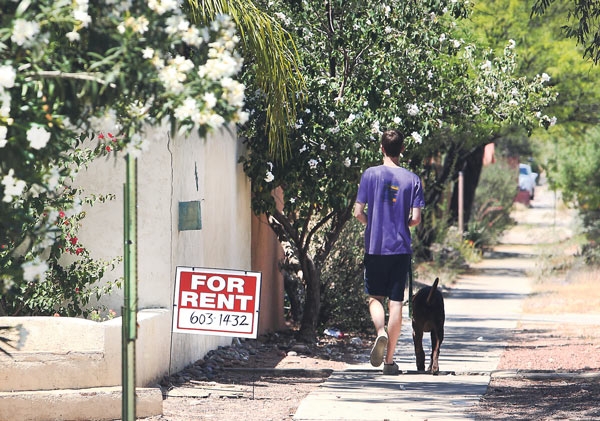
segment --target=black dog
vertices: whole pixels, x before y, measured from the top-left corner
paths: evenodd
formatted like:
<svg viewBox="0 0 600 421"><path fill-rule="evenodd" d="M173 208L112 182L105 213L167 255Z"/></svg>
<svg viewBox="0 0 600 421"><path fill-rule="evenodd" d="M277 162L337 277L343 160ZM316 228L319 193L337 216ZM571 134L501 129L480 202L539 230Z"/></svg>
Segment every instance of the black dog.
<svg viewBox="0 0 600 421"><path fill-rule="evenodd" d="M444 302L442 294L437 288L439 281L437 277L432 286L423 287L412 297L412 316L413 338L417 366L417 370L421 371L425 371L425 354L422 342L424 332L431 332L431 341L432 347L430 367L426 370L436 375L439 371L438 361L440 349L444 336L444 329L445 317Z"/></svg>

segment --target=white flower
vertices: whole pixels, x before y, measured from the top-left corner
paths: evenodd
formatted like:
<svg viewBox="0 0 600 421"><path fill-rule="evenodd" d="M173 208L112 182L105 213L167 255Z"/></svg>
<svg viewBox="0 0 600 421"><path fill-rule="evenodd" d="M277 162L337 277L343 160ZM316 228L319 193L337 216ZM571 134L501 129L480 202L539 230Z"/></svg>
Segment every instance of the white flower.
<svg viewBox="0 0 600 421"><path fill-rule="evenodd" d="M154 49L150 48L151 47L147 47L142 51L142 55L144 59L149 59L153 58L154 54Z"/></svg>
<svg viewBox="0 0 600 421"><path fill-rule="evenodd" d="M389 89L385 89L383 92L384 95L390 96L391 94L390 90Z"/></svg>
<svg viewBox="0 0 600 421"><path fill-rule="evenodd" d="M398 125L402 122L402 119L400 117L396 116L395 118L394 116L393 122Z"/></svg>
<svg viewBox="0 0 600 421"><path fill-rule="evenodd" d="M178 4L176 0L148 0L148 7L155 12L160 15L161 15L169 11L174 11L178 10Z"/></svg>
<svg viewBox="0 0 600 421"><path fill-rule="evenodd" d="M5 126L0 126L0 148L4 148L2 147L6 146L7 142L6 135L7 137L7 127Z"/></svg>
<svg viewBox="0 0 600 421"><path fill-rule="evenodd" d="M267 171L266 173L266 177L264 179L268 184L274 180L274 176L271 171Z"/></svg>
<svg viewBox="0 0 600 421"><path fill-rule="evenodd" d="M297 198L293 198L293 197L289 199L290 203L293 203L291 204L295 203L296 199Z"/></svg>
<svg viewBox="0 0 600 421"><path fill-rule="evenodd" d="M304 152L308 149L307 146L308 145L303 145L302 148L299 149L299 153L303 153Z"/></svg>
<svg viewBox="0 0 600 421"><path fill-rule="evenodd" d="M441 34L439 38L439 42L444 42L446 38L446 35L445 34Z"/></svg>
<svg viewBox="0 0 600 421"><path fill-rule="evenodd" d="M511 38L508 42L507 48L512 49L514 49L516 45L516 42L512 39Z"/></svg>
<svg viewBox="0 0 600 421"><path fill-rule="evenodd" d="M415 140L416 143L420 144L422 143L422 139L421 135L417 132L416 131L411 133L411 137Z"/></svg>
<svg viewBox="0 0 600 421"><path fill-rule="evenodd" d="M458 49L459 48L461 47L461 42L462 41L454 39L456 40L453 40L453 44L454 48Z"/></svg>
<svg viewBox="0 0 600 421"><path fill-rule="evenodd" d="M542 83L549 82L551 78L550 77L547 73L543 73L541 77L541 81L544 82Z"/></svg>
<svg viewBox="0 0 600 421"><path fill-rule="evenodd" d="M417 104L407 104L407 111L409 115L414 116L418 115L420 111L419 110L419 106L418 108Z"/></svg>
<svg viewBox="0 0 600 421"><path fill-rule="evenodd" d="M98 117L94 116L90 118L90 125L93 130L98 133L105 131L112 131L115 135L115 129L117 125L117 118L115 109L110 109L102 115Z"/></svg>
<svg viewBox="0 0 600 421"><path fill-rule="evenodd" d="M178 120L184 120L188 118L192 118L195 114L199 113L199 111L196 100L193 98L189 97L184 100L182 104L175 109L174 113L174 117Z"/></svg>
<svg viewBox="0 0 600 421"><path fill-rule="evenodd" d="M91 21L91 17L87 12L87 10L78 9L76 10L75 10L73 15L74 19L80 21L83 27L87 27Z"/></svg>
<svg viewBox="0 0 600 421"><path fill-rule="evenodd" d="M241 125L245 124L248 121L249 117L249 113L245 111L237 111L234 116L233 121L236 122Z"/></svg>
<svg viewBox="0 0 600 421"><path fill-rule="evenodd" d="M317 167L318 163L318 161L314 159L310 159L308 162L308 164L311 169L315 169Z"/></svg>
<svg viewBox="0 0 600 421"><path fill-rule="evenodd" d="M72 31L67 33L66 35L67 39L71 42L75 42L80 40L80 33L75 30Z"/></svg>
<svg viewBox="0 0 600 421"><path fill-rule="evenodd" d="M215 107L217 103L217 99L213 92L208 92L203 95L203 99L205 102L207 109L211 109Z"/></svg>
<svg viewBox="0 0 600 421"><path fill-rule="evenodd" d="M352 123L355 119L356 118L355 114L351 113L346 120L346 121L348 124Z"/></svg>
<svg viewBox="0 0 600 421"><path fill-rule="evenodd" d="M3 177L1 182L4 186L4 196L2 200L7 203L12 202L14 196L20 196L23 192L26 186L25 181L18 179L14 177L14 170L11 168L8 173L8 174Z"/></svg>
<svg viewBox="0 0 600 421"><path fill-rule="evenodd" d="M492 66L492 65L491 61L487 60L480 66L481 71L482 70L491 70Z"/></svg>
<svg viewBox="0 0 600 421"><path fill-rule="evenodd" d="M351 163L351 162L350 158L346 157L344 161L344 166L346 167L350 167Z"/></svg>
<svg viewBox="0 0 600 421"><path fill-rule="evenodd" d="M384 29L384 31L386 34L390 34L393 30L390 26L386 26Z"/></svg>
<svg viewBox="0 0 600 421"><path fill-rule="evenodd" d="M8 89L13 88L16 76L16 71L12 66L8 65L0 66L0 87Z"/></svg>
<svg viewBox="0 0 600 421"><path fill-rule="evenodd" d="M11 98L7 91L2 91L0 88L0 117L4 117L7 118L7 123L12 124L13 119L10 117L11 103Z"/></svg>
<svg viewBox="0 0 600 421"><path fill-rule="evenodd" d="M32 282L37 279L42 283L45 279L45 273L49 268L48 264L44 261L43 263L40 259L38 255L34 260L23 263L21 267L23 270L23 279L28 282Z"/></svg>
<svg viewBox="0 0 600 421"><path fill-rule="evenodd" d="M45 147L49 140L51 135L43 127L39 126L32 126L27 132L27 139L29 142L30 147L34 149L39 150Z"/></svg>
<svg viewBox="0 0 600 421"><path fill-rule="evenodd" d="M207 122L207 123L210 127L214 129L218 129L223 126L224 123L225 125L225 120L221 115L214 113L212 114L211 114Z"/></svg>
<svg viewBox="0 0 600 421"><path fill-rule="evenodd" d="M181 36L183 41L188 45L195 47L199 47L203 42L203 38L200 31L197 27L193 26L186 29L188 30L183 31Z"/></svg>
<svg viewBox="0 0 600 421"><path fill-rule="evenodd" d="M221 86L225 89L223 93L223 98L227 101L229 105L236 107L241 107L244 105L245 95L245 86L229 77L224 77L226 78L221 79Z"/></svg>
<svg viewBox="0 0 600 421"><path fill-rule="evenodd" d="M124 153L131 156L135 158L140 158L141 154L149 149L150 141L146 137L142 137L140 134L136 133L131 137L130 142L128 142L124 150Z"/></svg>
<svg viewBox="0 0 600 421"><path fill-rule="evenodd" d="M289 26L292 22L290 18L289 18L283 13L278 12L274 14L277 18L281 20L284 24Z"/></svg>
<svg viewBox="0 0 600 421"><path fill-rule="evenodd" d="M166 90L176 94L181 93L184 89L183 83L186 79L186 75L185 72L179 70L178 66L172 63L159 71L159 78Z"/></svg>
<svg viewBox="0 0 600 421"><path fill-rule="evenodd" d="M326 146L323 142L320 146L321 151L322 150L325 150L326 148Z"/></svg>
<svg viewBox="0 0 600 421"><path fill-rule="evenodd" d="M31 21L27 21L23 19L17 19L14 21L13 32L11 38L11 40L20 46L28 47L32 45L35 37L39 32L39 23Z"/></svg>
<svg viewBox="0 0 600 421"><path fill-rule="evenodd" d="M380 122L376 120L376 121L373 122L371 126L371 133L374 134L380 134Z"/></svg>
<svg viewBox="0 0 600 421"><path fill-rule="evenodd" d="M208 59L205 65L199 67L198 75L203 78L205 77L211 80L219 80L225 77L230 77L238 73L242 69L243 61L238 55L233 55L227 51L219 54L216 50L212 49L209 52L209 56L214 57Z"/></svg>
<svg viewBox="0 0 600 421"><path fill-rule="evenodd" d="M165 32L170 35L176 34L178 32L186 31L189 27L189 23L184 16L178 15L174 15L167 18L165 22L166 26L165 28Z"/></svg>

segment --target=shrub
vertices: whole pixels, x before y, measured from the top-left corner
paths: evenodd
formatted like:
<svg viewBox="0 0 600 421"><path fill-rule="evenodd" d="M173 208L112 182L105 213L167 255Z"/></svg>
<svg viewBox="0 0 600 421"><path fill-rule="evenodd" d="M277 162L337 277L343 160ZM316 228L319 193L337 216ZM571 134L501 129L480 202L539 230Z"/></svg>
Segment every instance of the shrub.
<svg viewBox="0 0 600 421"><path fill-rule="evenodd" d="M72 175L98 157L116 153L114 142L109 140L110 144L102 143L103 137L99 136L100 141L94 149L85 148L77 149L60 161L60 165L56 170L58 188L53 192L40 192L36 197L28 196L30 215L28 222L22 224L21 236L3 244L0 250L0 281L0 316L41 316L56 315L72 317L82 316L87 318L92 312L103 312L107 309L101 304L90 305L92 299L98 300L120 285L120 278L101 284L97 283L107 271L113 269L121 260L120 256L107 261L93 259L88 251L78 238L77 234L85 215L82 204L92 205L112 199L112 196L95 195L82 198L83 191L65 185ZM47 219L57 221L42 235L36 236L37 228ZM8 276L20 272L23 267L23 276ZM31 247L34 242L37 246Z"/></svg>
<svg viewBox="0 0 600 421"><path fill-rule="evenodd" d="M325 265L321 274L322 296L321 309L319 318L321 327L337 327L344 331L367 332L372 330L372 323L366 302L367 297L364 291L363 264L364 244L364 228L361 223L352 218L345 226Z"/></svg>
<svg viewBox="0 0 600 421"><path fill-rule="evenodd" d="M503 232L515 223L510 214L516 193L517 183L516 171L510 167L506 161L500 160L494 164L483 168L475 196L470 220L467 225L464 239L471 242L476 248L483 249L496 244Z"/></svg>

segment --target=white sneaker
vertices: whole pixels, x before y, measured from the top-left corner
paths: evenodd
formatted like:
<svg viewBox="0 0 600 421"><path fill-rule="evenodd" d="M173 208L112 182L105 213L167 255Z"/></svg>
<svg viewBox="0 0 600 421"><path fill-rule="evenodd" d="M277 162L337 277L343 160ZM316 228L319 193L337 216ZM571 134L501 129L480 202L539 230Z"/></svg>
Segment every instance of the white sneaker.
<svg viewBox="0 0 600 421"><path fill-rule="evenodd" d="M384 354L387 348L388 339L387 335L379 335L376 339L370 355L370 361L371 365L375 367L379 367L383 362Z"/></svg>

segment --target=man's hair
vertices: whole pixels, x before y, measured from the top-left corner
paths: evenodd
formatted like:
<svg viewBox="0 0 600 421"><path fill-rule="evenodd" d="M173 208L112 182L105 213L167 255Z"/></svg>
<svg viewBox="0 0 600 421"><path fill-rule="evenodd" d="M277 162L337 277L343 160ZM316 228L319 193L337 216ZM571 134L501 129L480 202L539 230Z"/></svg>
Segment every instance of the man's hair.
<svg viewBox="0 0 600 421"><path fill-rule="evenodd" d="M403 147L404 139L400 132L397 130L386 130L382 135L381 139L381 143L383 148L386 155L390 157L398 157L402 151Z"/></svg>

